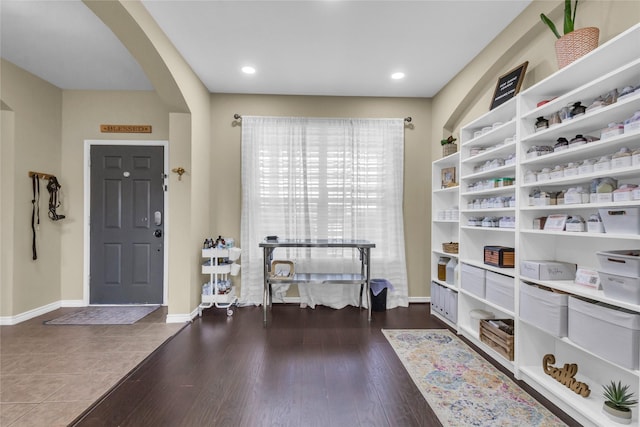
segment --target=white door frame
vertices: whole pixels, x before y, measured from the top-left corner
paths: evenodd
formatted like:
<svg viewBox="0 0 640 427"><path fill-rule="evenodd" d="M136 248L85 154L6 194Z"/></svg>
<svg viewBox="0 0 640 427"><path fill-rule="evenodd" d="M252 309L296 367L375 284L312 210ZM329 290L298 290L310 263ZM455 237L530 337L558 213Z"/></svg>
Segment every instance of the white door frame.
<svg viewBox="0 0 640 427"><path fill-rule="evenodd" d="M164 194L164 216L163 220L164 224L164 233L165 237L163 247L163 305L167 305L168 301L168 264L169 230L170 226L169 215L169 199L168 184L169 162L169 146L168 141L156 140L84 140L84 208L83 223L84 227L83 274L83 302L85 306L89 306L90 296L90 211L91 184L90 175L91 170L90 159L91 147L95 145L147 146L160 146L164 147L164 184L167 189Z"/></svg>

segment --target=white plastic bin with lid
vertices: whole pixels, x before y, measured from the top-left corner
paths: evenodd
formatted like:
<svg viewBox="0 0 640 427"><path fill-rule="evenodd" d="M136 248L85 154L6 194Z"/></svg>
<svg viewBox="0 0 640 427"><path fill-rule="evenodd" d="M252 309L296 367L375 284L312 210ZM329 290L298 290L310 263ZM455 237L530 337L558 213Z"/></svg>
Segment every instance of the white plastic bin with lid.
<svg viewBox="0 0 640 427"><path fill-rule="evenodd" d="M568 305L568 338L576 344L609 361L631 370L638 370L640 363L640 314L601 303L593 303L571 296Z"/></svg>
<svg viewBox="0 0 640 427"><path fill-rule="evenodd" d="M486 277L485 296L486 300L506 309L512 311L514 310L514 281L513 277L508 276L490 271L486 271Z"/></svg>
<svg viewBox="0 0 640 427"><path fill-rule="evenodd" d="M461 269L461 280L460 284L461 288L479 297L484 298L485 296L485 284L486 270L482 268L463 263Z"/></svg>
<svg viewBox="0 0 640 427"><path fill-rule="evenodd" d="M549 289L529 284L525 282L521 282L520 291L520 318L525 321L554 336L559 337L563 337L567 336L568 322L568 294L554 292Z"/></svg>

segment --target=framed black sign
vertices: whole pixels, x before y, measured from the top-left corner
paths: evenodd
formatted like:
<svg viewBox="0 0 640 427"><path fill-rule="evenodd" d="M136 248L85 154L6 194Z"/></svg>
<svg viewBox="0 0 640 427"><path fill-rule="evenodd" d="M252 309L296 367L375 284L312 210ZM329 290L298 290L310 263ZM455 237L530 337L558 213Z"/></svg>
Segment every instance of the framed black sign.
<svg viewBox="0 0 640 427"><path fill-rule="evenodd" d="M521 87L528 63L527 61L517 67L499 77L492 99L490 109L491 110L502 104L515 96L519 91Z"/></svg>

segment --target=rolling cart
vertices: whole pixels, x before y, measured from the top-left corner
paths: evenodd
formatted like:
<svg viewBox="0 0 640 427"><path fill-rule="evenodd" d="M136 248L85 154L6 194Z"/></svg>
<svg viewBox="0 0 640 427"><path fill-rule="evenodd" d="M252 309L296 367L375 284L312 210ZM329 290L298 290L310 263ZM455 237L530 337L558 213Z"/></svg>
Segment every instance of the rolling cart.
<svg viewBox="0 0 640 427"><path fill-rule="evenodd" d="M234 262L240 257L241 252L240 248L231 247L233 248L208 248L202 249L202 257L208 260L202 266L202 274L209 275L209 282L203 286L201 297L201 303L198 308L199 316L202 316L202 310L213 307L226 309L227 316L233 316L233 307L237 306L238 300L234 287L229 276L233 276L237 275L240 269L240 265Z"/></svg>

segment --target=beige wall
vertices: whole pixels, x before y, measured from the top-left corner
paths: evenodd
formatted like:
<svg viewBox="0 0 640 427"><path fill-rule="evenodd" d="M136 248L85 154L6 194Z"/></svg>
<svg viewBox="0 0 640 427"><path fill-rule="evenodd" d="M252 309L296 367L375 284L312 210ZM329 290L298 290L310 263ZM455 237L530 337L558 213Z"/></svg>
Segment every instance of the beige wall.
<svg viewBox="0 0 640 427"><path fill-rule="evenodd" d="M62 300L73 301L82 300L84 279L83 275L84 243L84 177L85 171L84 148L85 140L169 140L169 114L163 103L154 92L144 91L63 91L61 183L65 192L65 217L61 231L61 286ZM147 124L152 126L152 133L144 134L100 133L100 124Z"/></svg>
<svg viewBox="0 0 640 427"><path fill-rule="evenodd" d="M1 61L1 79L3 111L2 150L2 238L0 242L2 246L2 301L0 316L18 313L49 304L60 299L60 256L62 223L48 220L48 194L45 181L41 179L41 219L37 237L38 260L32 260L31 239L32 185L27 173L32 170L64 177L60 167L61 151L61 131L62 91L6 61ZM62 188L66 191L65 180L61 179ZM4 301L5 295L10 300ZM4 129L6 123L10 128Z"/></svg>
<svg viewBox="0 0 640 427"><path fill-rule="evenodd" d="M241 190L241 128L233 118L233 114L250 115L327 117L403 118L408 116L412 117L411 127L405 128L405 177L404 196L405 242L408 266L409 297L423 297L428 295L429 272L428 267L430 242L427 206L430 171L431 100L418 98L385 98L251 95L212 94L211 99L211 141L212 147L211 166L213 171L211 180L212 202L212 234L231 236L240 241Z"/></svg>

